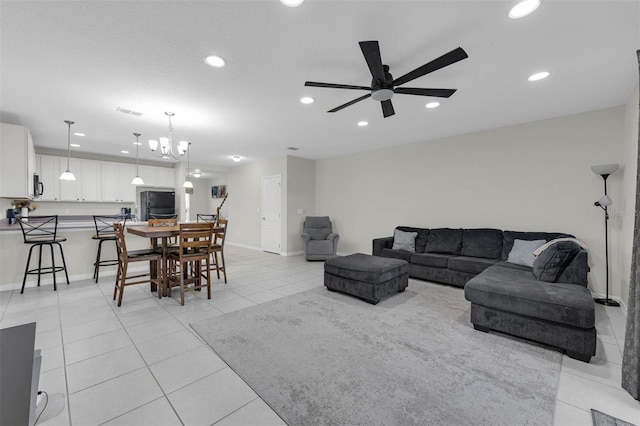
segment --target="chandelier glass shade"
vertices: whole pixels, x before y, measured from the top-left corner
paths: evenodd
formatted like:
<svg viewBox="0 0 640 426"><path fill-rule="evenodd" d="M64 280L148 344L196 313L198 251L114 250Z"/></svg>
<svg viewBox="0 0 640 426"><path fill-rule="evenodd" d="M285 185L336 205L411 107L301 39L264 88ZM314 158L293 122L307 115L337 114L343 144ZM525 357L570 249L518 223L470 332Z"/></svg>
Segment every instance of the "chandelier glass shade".
<svg viewBox="0 0 640 426"><path fill-rule="evenodd" d="M131 184L136 185L144 185L144 181L143 180L139 175L139 146L140 144L138 140L141 135L140 133L133 133L133 134L136 138L136 175L133 179L131 183Z"/></svg>
<svg viewBox="0 0 640 426"><path fill-rule="evenodd" d="M60 180L71 181L75 181L76 179L74 175L70 170L69 164L70 162L70 128L73 123L75 122L68 120L63 121L68 125L68 136L67 140L68 144L67 167L65 171L61 174L59 178Z"/></svg>
<svg viewBox="0 0 640 426"><path fill-rule="evenodd" d="M181 141L175 146L175 150L174 152L173 139L173 128L171 118L175 114L171 112L165 112L169 120L168 135L167 137L160 137L159 140L149 140L149 148L155 156L165 159L171 159L180 160L184 154L188 149L189 143L186 141Z"/></svg>

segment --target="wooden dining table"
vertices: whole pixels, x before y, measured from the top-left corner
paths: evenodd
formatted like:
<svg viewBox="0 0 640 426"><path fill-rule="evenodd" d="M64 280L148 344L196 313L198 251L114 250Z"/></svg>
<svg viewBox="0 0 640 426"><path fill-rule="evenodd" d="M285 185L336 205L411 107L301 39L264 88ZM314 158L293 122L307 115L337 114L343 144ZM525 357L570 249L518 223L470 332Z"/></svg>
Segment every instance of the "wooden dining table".
<svg viewBox="0 0 640 426"><path fill-rule="evenodd" d="M178 223L177 225L161 226L135 225L126 227L128 233L150 239L152 248L158 250L158 239L161 239L161 245L162 261L161 268L163 288L160 291L161 296L167 296L169 291L169 271L168 258L169 238L176 237L180 234L180 227ZM213 233L222 231L224 228L214 226ZM151 284L152 291L156 291L155 284Z"/></svg>

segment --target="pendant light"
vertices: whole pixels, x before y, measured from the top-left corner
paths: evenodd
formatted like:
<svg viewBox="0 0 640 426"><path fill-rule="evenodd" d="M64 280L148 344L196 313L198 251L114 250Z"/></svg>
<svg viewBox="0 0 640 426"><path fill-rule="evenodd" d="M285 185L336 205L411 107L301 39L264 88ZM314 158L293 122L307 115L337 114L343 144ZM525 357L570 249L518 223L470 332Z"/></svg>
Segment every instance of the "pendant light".
<svg viewBox="0 0 640 426"><path fill-rule="evenodd" d="M59 179L67 181L75 181L76 179L74 175L70 170L69 164L70 162L70 128L73 123L75 122L68 120L63 121L68 125L68 147L67 166L66 170L60 175Z"/></svg>
<svg viewBox="0 0 640 426"><path fill-rule="evenodd" d="M188 141L187 150L187 161L188 159L187 168L186 179L182 186L185 188L193 188L193 185L189 178L190 164L190 152L191 150L189 146L192 144Z"/></svg>
<svg viewBox="0 0 640 426"><path fill-rule="evenodd" d="M139 133L133 133L133 134L136 138L136 175L133 179L131 183L131 184L136 185L144 185L144 181L143 180L139 175L139 147L140 143L139 143L138 139L141 134Z"/></svg>

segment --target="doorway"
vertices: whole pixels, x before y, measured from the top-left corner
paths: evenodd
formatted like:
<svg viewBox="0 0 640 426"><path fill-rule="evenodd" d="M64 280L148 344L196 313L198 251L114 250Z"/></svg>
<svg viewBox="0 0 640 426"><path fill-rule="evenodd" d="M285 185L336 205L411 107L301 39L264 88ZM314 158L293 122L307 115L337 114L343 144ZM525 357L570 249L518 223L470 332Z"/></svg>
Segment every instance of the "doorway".
<svg viewBox="0 0 640 426"><path fill-rule="evenodd" d="M281 175L276 175L272 176L262 176L262 200L261 204L262 234L262 250L268 252L280 254L281 250Z"/></svg>

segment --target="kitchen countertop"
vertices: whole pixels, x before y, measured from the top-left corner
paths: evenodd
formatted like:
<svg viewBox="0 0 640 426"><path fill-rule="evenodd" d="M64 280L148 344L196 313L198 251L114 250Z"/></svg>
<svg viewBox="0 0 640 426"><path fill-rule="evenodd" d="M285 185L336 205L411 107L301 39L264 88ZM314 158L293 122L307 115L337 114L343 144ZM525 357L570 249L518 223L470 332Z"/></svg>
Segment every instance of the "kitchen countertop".
<svg viewBox="0 0 640 426"><path fill-rule="evenodd" d="M94 220L92 215L58 215L58 230L64 229L65 230L88 230L86 229L94 230L95 228ZM8 224L8 219L0 219L0 232L7 231L14 231L21 232L20 226L17 222L12 224ZM146 222L136 222L133 220L127 220L127 224L143 224Z"/></svg>

